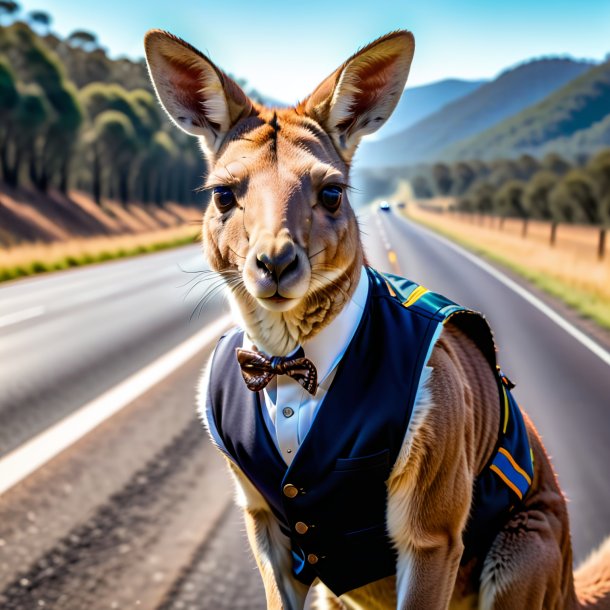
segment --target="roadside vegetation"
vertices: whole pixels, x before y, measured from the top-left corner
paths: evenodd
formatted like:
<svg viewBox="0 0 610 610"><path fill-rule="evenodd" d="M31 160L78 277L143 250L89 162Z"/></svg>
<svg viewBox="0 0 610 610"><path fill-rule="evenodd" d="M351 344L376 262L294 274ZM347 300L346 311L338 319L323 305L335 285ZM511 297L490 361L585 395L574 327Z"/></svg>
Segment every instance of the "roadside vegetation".
<svg viewBox="0 0 610 610"><path fill-rule="evenodd" d="M43 273L67 269L100 262L158 251L196 243L199 235L198 227L184 226L139 234L102 237L77 238L45 244L25 244L2 250L0 261L0 282Z"/></svg>
<svg viewBox="0 0 610 610"><path fill-rule="evenodd" d="M474 252L513 271L550 295L562 301L585 317L590 319L605 329L610 330L610 255L602 261L597 257L595 243L586 248L585 235L580 236L581 245L573 243L563 243L560 236L555 246L551 247L546 239L529 236L525 240L516 221L505 223L501 230L498 222L492 225L480 223L480 217L444 212L411 204L408 208L408 217L434 230ZM578 237L579 227L569 228L574 243Z"/></svg>
<svg viewBox="0 0 610 610"><path fill-rule="evenodd" d="M453 209L467 212L521 218L596 225L610 225L610 149L605 149L579 163L570 162L556 154L549 154L540 159L525 154L515 159L504 159L488 162L478 160L457 162L452 164L438 163L420 169L410 180L415 198L428 199L434 197L454 197Z"/></svg>

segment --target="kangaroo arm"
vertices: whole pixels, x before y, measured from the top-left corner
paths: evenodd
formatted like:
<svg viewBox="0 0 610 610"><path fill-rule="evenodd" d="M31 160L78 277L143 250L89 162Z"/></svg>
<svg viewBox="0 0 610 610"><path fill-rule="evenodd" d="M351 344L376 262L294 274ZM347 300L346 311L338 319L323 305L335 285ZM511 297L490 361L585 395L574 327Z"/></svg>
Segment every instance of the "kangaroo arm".
<svg viewBox="0 0 610 610"><path fill-rule="evenodd" d="M463 341L445 329L434 350L423 383L401 451L388 481L388 530L398 552L397 569L397 605L398 609L423 608L430 610L446 610L450 603L463 550L462 534L466 524L471 504L473 483L481 457L488 443L484 442L479 445L478 432L475 422L472 394L460 363L464 354L453 349L455 340ZM484 360L481 364L489 370Z"/></svg>
<svg viewBox="0 0 610 610"><path fill-rule="evenodd" d="M248 539L264 584L267 606L268 610L302 610L309 587L296 580L292 574L292 564L289 539L282 533L276 520L264 498L234 463L228 462L236 485L237 502L243 510Z"/></svg>

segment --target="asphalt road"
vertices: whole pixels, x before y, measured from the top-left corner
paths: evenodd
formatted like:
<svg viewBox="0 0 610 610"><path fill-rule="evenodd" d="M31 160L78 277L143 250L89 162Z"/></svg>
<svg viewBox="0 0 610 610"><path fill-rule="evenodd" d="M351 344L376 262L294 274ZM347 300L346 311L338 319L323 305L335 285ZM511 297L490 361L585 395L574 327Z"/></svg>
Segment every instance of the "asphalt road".
<svg viewBox="0 0 610 610"><path fill-rule="evenodd" d="M231 489L221 461L206 439L193 413L196 379L209 350L204 350L177 371L9 492L0 497L0 608L27 610L43 607L64 610L120 608L215 610L264 608L264 598L238 513L231 507ZM28 280L0 288L0 453L10 450L156 358L227 310L221 299L214 299L196 320L188 319L206 288L199 284L185 300L186 283L195 276L179 269L202 270L204 266L195 247ZM605 465L610 463L608 437L610 378L608 366L503 284L418 228L391 212L361 217L369 261L380 270L397 271L464 304L485 312L495 329L502 367L518 384L515 395L541 431L569 500L576 557L581 558L610 532L610 488ZM395 263L388 258L388 245L398 255Z"/></svg>
<svg viewBox="0 0 610 610"><path fill-rule="evenodd" d="M0 456L97 396L173 347L218 316L223 306L222 299L216 299L190 317L210 283L196 283L205 277L195 273L206 269L198 246L190 247L107 263L15 282L0 287L0 443Z"/></svg>

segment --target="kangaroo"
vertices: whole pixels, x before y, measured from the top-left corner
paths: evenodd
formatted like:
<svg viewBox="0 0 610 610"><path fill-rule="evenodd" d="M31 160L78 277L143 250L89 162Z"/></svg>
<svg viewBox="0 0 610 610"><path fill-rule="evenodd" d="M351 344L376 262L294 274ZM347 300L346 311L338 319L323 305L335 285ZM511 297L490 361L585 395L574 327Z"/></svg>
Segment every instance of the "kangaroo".
<svg viewBox="0 0 610 610"><path fill-rule="evenodd" d="M222 338L200 385L200 411L213 441L225 455L245 519L247 533L264 585L268 608L301 609L312 586L318 608L512 610L610 608L610 539L573 575L567 505L538 433L512 400L508 381L495 371L493 344L481 318L400 278L382 275L368 267L348 194L350 166L360 138L380 128L392 113L404 89L414 52L413 34L396 30L361 49L330 75L308 97L292 108L268 108L251 100L231 78L195 48L167 32L152 29L145 38L146 57L157 96L173 123L198 139L210 168L205 187L212 195L203 217L203 249L211 267L224 278L240 329ZM277 440L268 432L294 421L293 410L272 402L279 393L303 392L302 405L310 409L304 438ZM489 540L467 534L480 526L475 508L483 480L505 499L500 520L494 520ZM418 340L429 351L413 365L415 382L406 382L401 369ZM514 425L515 437L527 450L520 462L497 442ZM334 349L340 364L320 364ZM437 320L435 335L423 339L431 320ZM378 424L382 413L400 425ZM371 515L382 515L380 525Z"/></svg>

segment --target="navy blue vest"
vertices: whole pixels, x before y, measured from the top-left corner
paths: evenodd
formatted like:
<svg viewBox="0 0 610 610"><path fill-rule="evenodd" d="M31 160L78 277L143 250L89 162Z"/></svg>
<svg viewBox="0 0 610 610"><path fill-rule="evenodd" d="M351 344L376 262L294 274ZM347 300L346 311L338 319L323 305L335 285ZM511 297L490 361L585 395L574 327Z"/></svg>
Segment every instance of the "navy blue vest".
<svg viewBox="0 0 610 610"><path fill-rule="evenodd" d="M235 348L242 346L243 332L235 329L219 340L213 359L206 406L209 429L218 447L239 466L267 501L283 532L291 539L294 577L308 585L317 577L337 595L395 573L396 556L385 529L387 498L386 481L405 438L421 374L441 325L450 320L475 340L497 377L500 390L502 415L497 447L485 469L478 475L473 492L473 508L464 537L466 558L485 551L513 507L526 495L533 472L530 448L522 416L505 379L497 369L493 336L483 316L460 306L405 279L368 269L369 293L363 316L326 396L290 467L282 460L264 422L260 397L246 388L235 355Z"/></svg>

